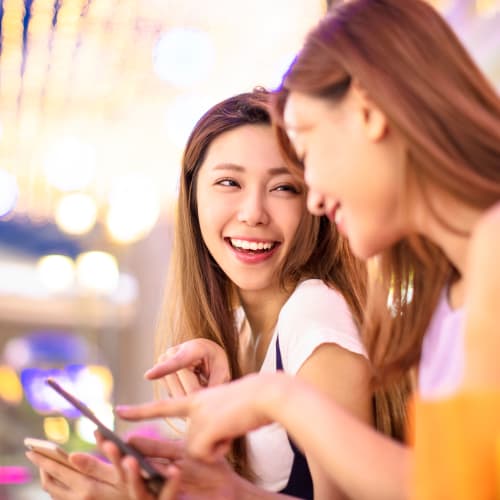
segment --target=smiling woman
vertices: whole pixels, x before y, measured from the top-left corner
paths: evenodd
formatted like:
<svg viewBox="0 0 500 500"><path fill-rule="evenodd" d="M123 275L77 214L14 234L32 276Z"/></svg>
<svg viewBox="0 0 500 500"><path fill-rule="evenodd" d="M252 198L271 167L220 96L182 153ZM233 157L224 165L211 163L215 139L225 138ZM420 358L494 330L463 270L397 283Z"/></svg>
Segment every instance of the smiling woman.
<svg viewBox="0 0 500 500"><path fill-rule="evenodd" d="M197 123L188 141L183 160L169 288L166 295L165 314L159 328L160 362L146 374L150 379L161 378L169 394L175 397L229 381L253 372L272 373L281 370L311 384L364 423L372 426L376 419L373 413L370 369L358 332L364 299L365 269L351 254L345 241L326 217L315 217L306 211L306 192L303 182L292 174L281 155L270 122L267 91L257 90L230 98L214 106ZM272 424L234 442L226 457L233 469L222 463L218 470L223 478L221 484L253 488L255 496L272 498L275 492L306 498L339 498L343 495L314 461L304 455L280 425ZM189 474L181 467L181 486L186 492L207 482L200 469L191 468ZM402 424L386 411L387 433L397 434ZM393 410L402 408L402 400L394 400ZM255 482L243 481L236 473Z"/></svg>
<svg viewBox="0 0 500 500"><path fill-rule="evenodd" d="M276 146L275 140L268 125L244 125L225 133L214 140L199 171L197 183L197 194L198 216L202 237L209 252L224 272L240 290L240 294L246 295L254 293L274 295L276 286L275 274L278 266L288 253L304 211L304 189L292 176L287 168L279 166L283 161Z"/></svg>

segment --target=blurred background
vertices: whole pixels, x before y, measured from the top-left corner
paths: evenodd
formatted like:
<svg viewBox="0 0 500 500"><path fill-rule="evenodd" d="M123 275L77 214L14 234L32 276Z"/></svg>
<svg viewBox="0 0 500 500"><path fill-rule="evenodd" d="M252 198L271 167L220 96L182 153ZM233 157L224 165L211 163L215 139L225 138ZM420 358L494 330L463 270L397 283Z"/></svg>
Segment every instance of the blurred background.
<svg viewBox="0 0 500 500"><path fill-rule="evenodd" d="M55 376L78 395L110 426L125 434L131 430L113 419L112 404L145 402L153 397L152 386L141 377L154 360L154 333L167 271L180 161L184 144L196 120L216 101L259 85L276 88L298 49L305 34L327 10L327 0L70 0L4 0L0 2L0 500L47 498L38 486L37 475L24 457L23 437L30 436L54 440L69 450L85 450L93 448L93 428L42 384L47 375ZM483 69L500 89L500 31L499 0L435 0ZM164 432L160 427L142 427L144 433Z"/></svg>

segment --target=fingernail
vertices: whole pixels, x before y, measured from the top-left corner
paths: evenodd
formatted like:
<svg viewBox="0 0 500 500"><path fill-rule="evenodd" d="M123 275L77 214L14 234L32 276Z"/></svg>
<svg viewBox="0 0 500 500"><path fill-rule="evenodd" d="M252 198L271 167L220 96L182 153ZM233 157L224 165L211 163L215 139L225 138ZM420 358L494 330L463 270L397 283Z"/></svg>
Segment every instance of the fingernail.
<svg viewBox="0 0 500 500"><path fill-rule="evenodd" d="M124 405L117 405L115 408L115 412L121 413L122 412L127 412L130 408L130 406Z"/></svg>

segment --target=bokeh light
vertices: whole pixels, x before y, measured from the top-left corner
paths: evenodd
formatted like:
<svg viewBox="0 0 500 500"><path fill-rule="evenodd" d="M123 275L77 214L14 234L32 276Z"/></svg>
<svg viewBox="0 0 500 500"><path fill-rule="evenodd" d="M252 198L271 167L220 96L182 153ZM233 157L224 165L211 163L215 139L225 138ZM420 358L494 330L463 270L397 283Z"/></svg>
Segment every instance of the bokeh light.
<svg viewBox="0 0 500 500"><path fill-rule="evenodd" d="M100 404L109 400L111 396L113 385L113 377L108 367L97 365L90 365L81 368L75 375L74 387L78 397L90 404L93 402Z"/></svg>
<svg viewBox="0 0 500 500"><path fill-rule="evenodd" d="M18 370L21 370L30 364L32 360L32 354L29 342L26 338L18 337L7 340L4 349L4 359L10 366Z"/></svg>
<svg viewBox="0 0 500 500"><path fill-rule="evenodd" d="M0 484L23 484L32 481L32 475L30 471L27 467L21 466L0 466Z"/></svg>
<svg viewBox="0 0 500 500"><path fill-rule="evenodd" d="M91 230L95 224L97 215L97 208L96 203L92 197L83 193L73 193L63 196L60 200L56 208L55 215L55 219L58 226L61 230L69 234L80 235L84 234Z"/></svg>
<svg viewBox="0 0 500 500"><path fill-rule="evenodd" d="M49 440L60 444L64 444L68 441L70 434L70 430L68 421L63 417L45 417L43 421L43 427L45 435Z"/></svg>
<svg viewBox="0 0 500 500"><path fill-rule="evenodd" d="M75 191L87 188L94 178L96 166L95 152L92 146L73 136L61 137L58 142L53 143L48 149L45 156L43 164L45 174L48 183L53 186L62 191Z"/></svg>
<svg viewBox="0 0 500 500"><path fill-rule="evenodd" d="M131 243L145 236L155 226L161 211L161 205L158 191L151 178L138 172L133 172L116 179L109 195L109 207L107 217L107 227L110 234L115 241L122 243Z"/></svg>
<svg viewBox="0 0 500 500"><path fill-rule="evenodd" d="M26 368L21 373L21 381L28 401L36 412L43 414L47 414L55 412L61 413L70 418L74 418L80 415L80 412L76 409L60 395L46 383L46 379L50 377L56 380L64 388L73 394L74 387L72 382L66 373L60 369L54 369Z"/></svg>
<svg viewBox="0 0 500 500"><path fill-rule="evenodd" d="M214 103L207 98L194 94L182 94L171 100L166 112L165 117L165 130L170 141L177 146L180 150L184 149L191 132L198 121L210 108Z"/></svg>
<svg viewBox="0 0 500 500"><path fill-rule="evenodd" d="M0 365L0 400L2 400L8 404L15 405L20 404L23 398L23 389L17 374L12 367L5 365Z"/></svg>
<svg viewBox="0 0 500 500"><path fill-rule="evenodd" d="M19 193L17 181L14 175L3 169L0 169L0 217L3 217L9 213L15 208Z"/></svg>
<svg viewBox="0 0 500 500"><path fill-rule="evenodd" d="M183 87L192 86L207 77L214 64L215 56L215 49L211 38L209 34L201 30L176 27L168 31L160 36L153 50L153 64L154 70L158 77L167 82L176 86Z"/></svg>
<svg viewBox="0 0 500 500"><path fill-rule="evenodd" d="M68 256L54 254L41 257L37 263L37 272L40 280L49 291L56 292L68 291L74 285L75 277L75 268L74 261Z"/></svg>
<svg viewBox="0 0 500 500"><path fill-rule="evenodd" d="M114 256L106 252L100 251L89 251L79 255L76 260L76 275L78 284L85 290L97 293L106 294L111 294L116 290L119 278L119 272L117 260Z"/></svg>
<svg viewBox="0 0 500 500"><path fill-rule="evenodd" d="M97 428L95 424L87 418L83 416L77 420L75 427L76 432L81 439L89 443L94 444L96 443L94 432ZM108 403L102 403L101 405L92 407L92 411L103 424L108 428L112 430L114 429L114 415L112 406Z"/></svg>

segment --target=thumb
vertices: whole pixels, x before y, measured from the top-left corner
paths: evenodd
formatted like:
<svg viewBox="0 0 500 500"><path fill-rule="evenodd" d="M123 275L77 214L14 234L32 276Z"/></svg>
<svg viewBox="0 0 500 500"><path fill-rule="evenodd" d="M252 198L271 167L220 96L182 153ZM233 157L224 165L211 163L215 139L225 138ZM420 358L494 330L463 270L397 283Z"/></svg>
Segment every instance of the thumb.
<svg viewBox="0 0 500 500"><path fill-rule="evenodd" d="M116 472L113 466L92 455L84 453L77 452L69 454L69 462L83 474L106 483L113 484L116 482Z"/></svg>

